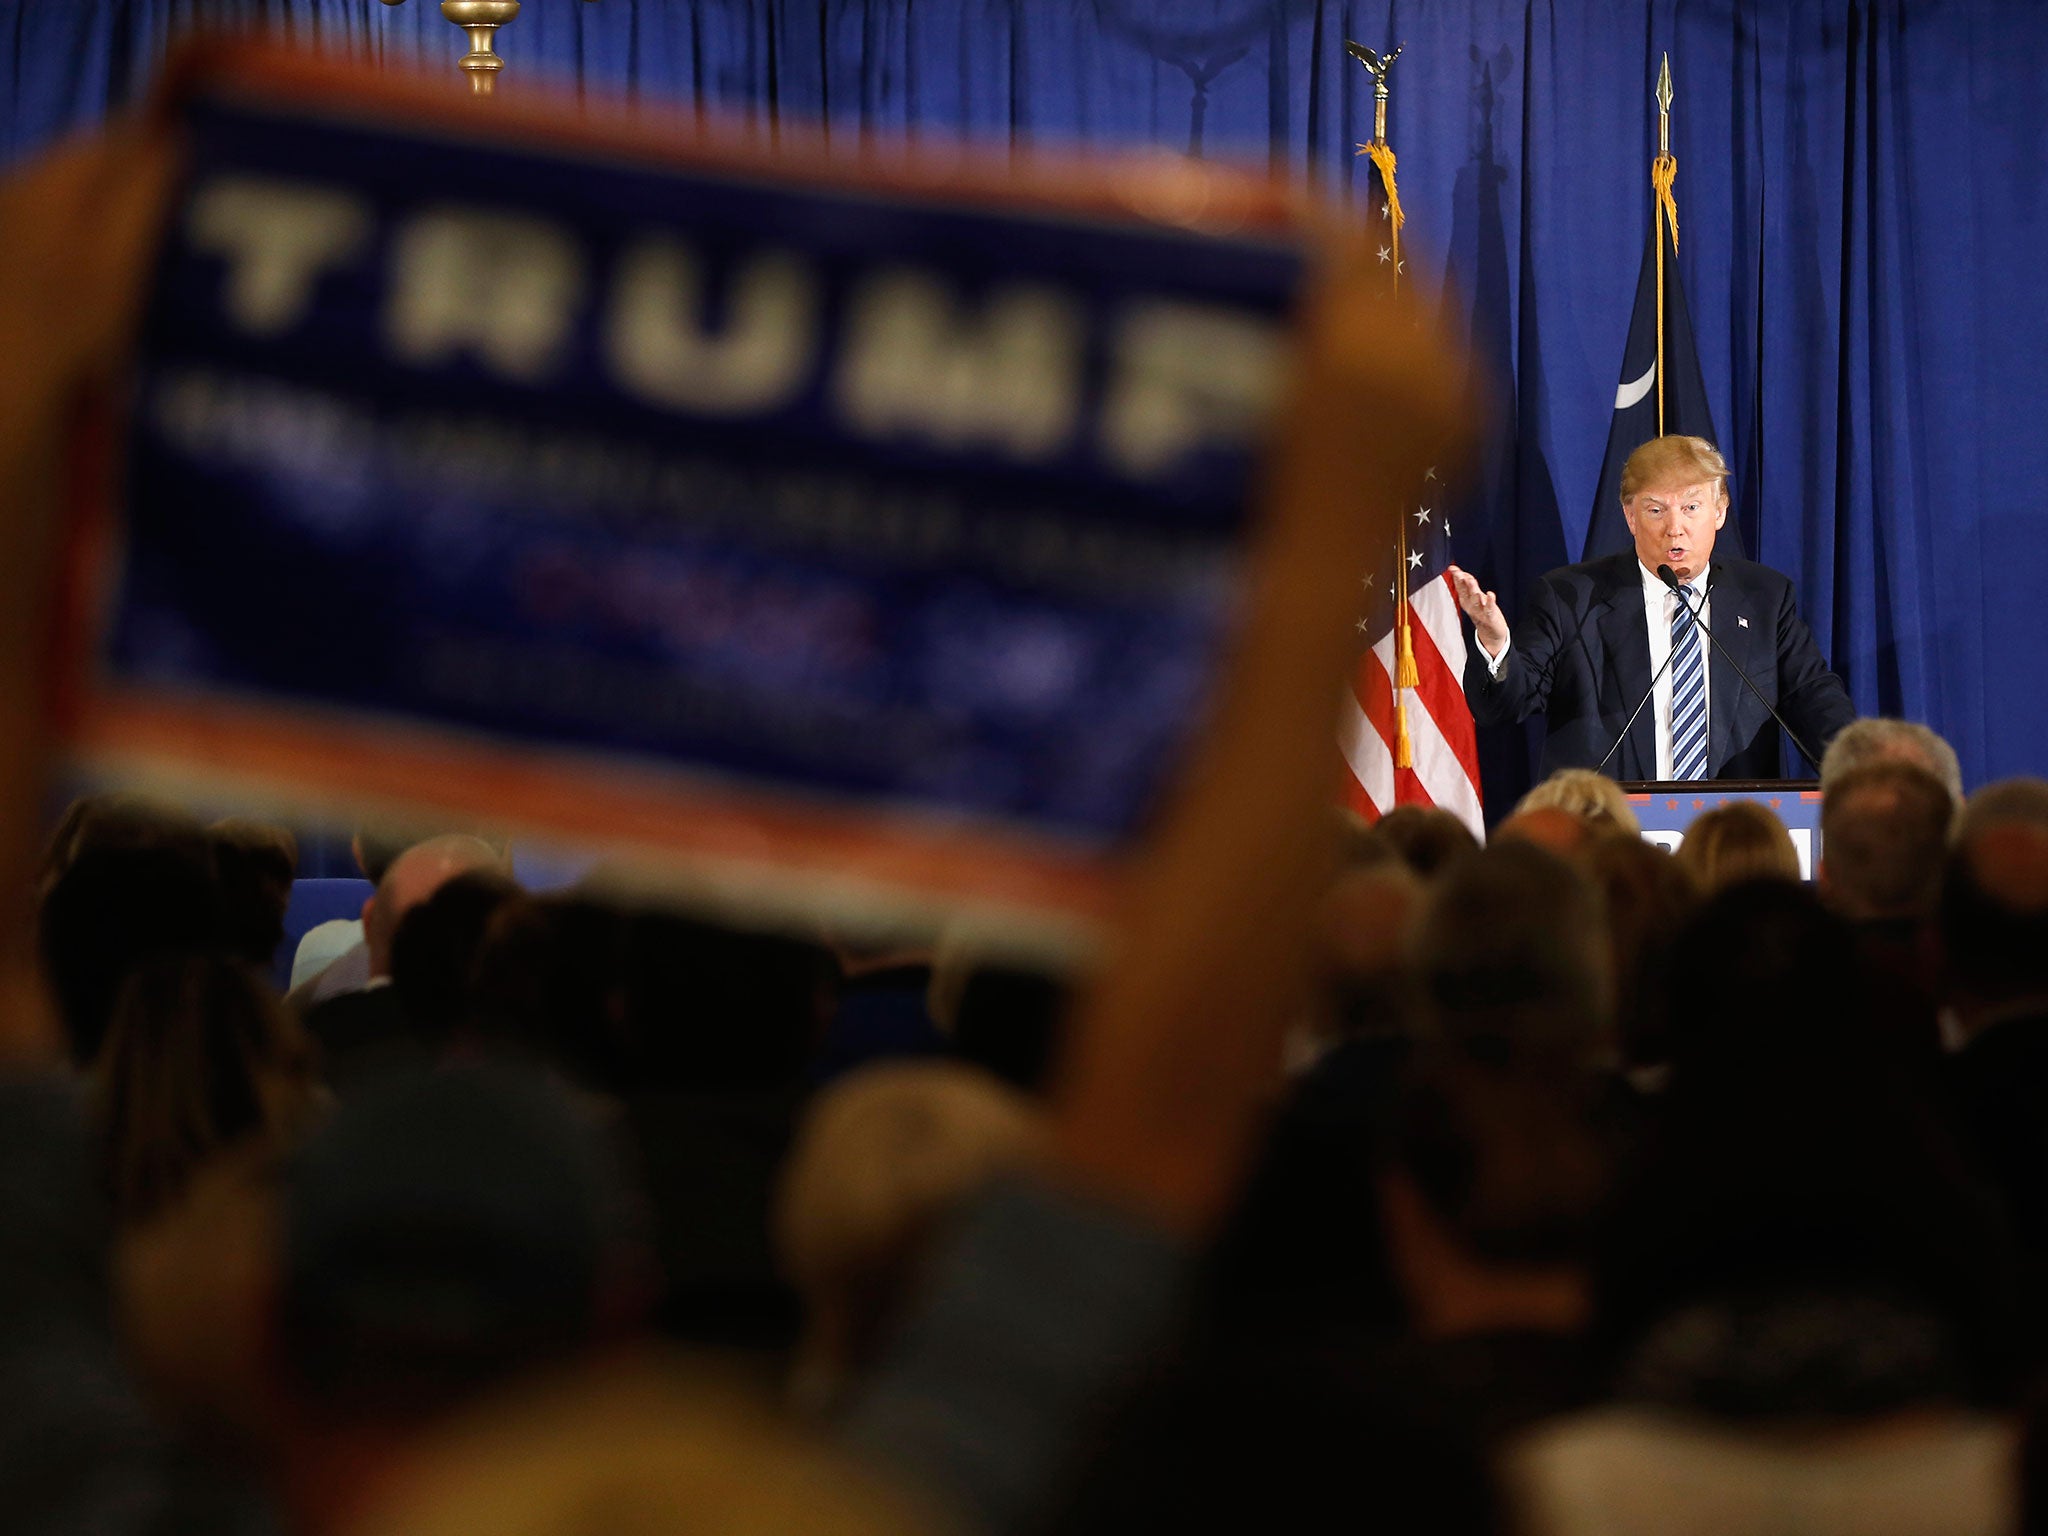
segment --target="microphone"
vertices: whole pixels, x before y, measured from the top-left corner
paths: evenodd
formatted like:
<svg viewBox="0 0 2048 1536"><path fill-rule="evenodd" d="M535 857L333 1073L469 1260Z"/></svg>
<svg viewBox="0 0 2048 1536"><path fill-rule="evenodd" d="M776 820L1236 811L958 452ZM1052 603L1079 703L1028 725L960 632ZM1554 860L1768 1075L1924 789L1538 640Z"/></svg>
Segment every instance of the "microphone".
<svg viewBox="0 0 2048 1536"><path fill-rule="evenodd" d="M1716 649L1736 671L1741 679L1799 751L1817 768L1821 759L1812 752L1726 647L1721 644L1689 600L1683 587L1670 565L1661 563L1655 573L1685 606L1693 621ZM1710 571L1707 589L1709 595L1719 571Z"/></svg>

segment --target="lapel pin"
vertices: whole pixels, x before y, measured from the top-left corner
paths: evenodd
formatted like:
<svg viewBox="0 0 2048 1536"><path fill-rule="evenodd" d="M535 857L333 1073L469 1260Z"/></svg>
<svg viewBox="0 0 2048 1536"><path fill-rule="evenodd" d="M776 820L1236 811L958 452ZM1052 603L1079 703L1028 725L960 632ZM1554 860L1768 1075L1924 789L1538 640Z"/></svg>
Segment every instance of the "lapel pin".
<svg viewBox="0 0 2048 1536"><path fill-rule="evenodd" d="M1743 616L1738 616L1738 626L1745 628L1749 627L1749 622L1747 618Z"/></svg>

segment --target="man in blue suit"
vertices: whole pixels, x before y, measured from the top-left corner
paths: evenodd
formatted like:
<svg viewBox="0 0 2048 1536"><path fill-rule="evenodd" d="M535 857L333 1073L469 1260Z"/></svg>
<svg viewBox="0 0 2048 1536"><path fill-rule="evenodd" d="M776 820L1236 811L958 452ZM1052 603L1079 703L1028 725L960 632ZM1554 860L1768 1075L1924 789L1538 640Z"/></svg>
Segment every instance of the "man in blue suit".
<svg viewBox="0 0 2048 1536"><path fill-rule="evenodd" d="M1493 594L1455 565L1449 570L1476 637L1465 670L1465 689L1475 720L1485 725L1520 721L1541 710L1549 727L1542 768L1599 767L1623 780L1771 778L1779 774L1779 729L1725 656L1699 632L1695 613L1815 753L1856 715L1843 683L1829 669L1796 606L1790 579L1751 561L1712 558L1715 538L1727 517L1726 462L1710 442L1693 436L1665 436L1644 444L1629 457L1620 480L1624 517L1634 541L1632 550L1552 571L1540 579L1512 632ZM1610 758L1608 754L1647 689L1652 696ZM1667 565L1686 590L1675 593L1656 572Z"/></svg>

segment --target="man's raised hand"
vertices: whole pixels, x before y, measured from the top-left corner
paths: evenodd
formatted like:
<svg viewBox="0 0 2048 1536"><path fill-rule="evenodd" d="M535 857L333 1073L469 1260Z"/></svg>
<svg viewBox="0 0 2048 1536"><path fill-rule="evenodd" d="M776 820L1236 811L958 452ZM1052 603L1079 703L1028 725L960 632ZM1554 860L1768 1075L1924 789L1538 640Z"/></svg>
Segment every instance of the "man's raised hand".
<svg viewBox="0 0 2048 1536"><path fill-rule="evenodd" d="M1476 638L1489 657L1498 658L1509 640L1509 630L1494 592L1482 589L1477 579L1454 564L1446 568L1452 579L1460 607L1473 623Z"/></svg>

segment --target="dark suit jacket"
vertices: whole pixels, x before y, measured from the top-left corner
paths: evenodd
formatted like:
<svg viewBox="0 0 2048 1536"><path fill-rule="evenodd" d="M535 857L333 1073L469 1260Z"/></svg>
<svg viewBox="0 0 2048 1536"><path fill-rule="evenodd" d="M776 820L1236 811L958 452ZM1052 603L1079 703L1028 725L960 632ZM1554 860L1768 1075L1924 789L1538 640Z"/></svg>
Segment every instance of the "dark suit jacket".
<svg viewBox="0 0 2048 1536"><path fill-rule="evenodd" d="M437 1051L420 1037L405 1012L395 986L385 986L346 992L315 1004L303 1017L304 1027L320 1048L324 1079L338 1094L347 1095L367 1081L392 1070L430 1065Z"/></svg>
<svg viewBox="0 0 2048 1536"><path fill-rule="evenodd" d="M1491 678L1484 654L1475 643L1470 649L1464 685L1475 720L1482 724L1514 723L1542 710L1549 726L1542 769L1597 765L1652 682L1639 561L1632 551L1557 569L1541 578L1511 629L1511 646L1501 680ZM1856 714L1842 683L1828 668L1806 624L1798 617L1790 579L1752 561L1715 559L1710 620L1715 638L1730 651L1800 736L1818 753ZM1779 774L1779 729L1718 648L1709 646L1709 778L1773 778ZM1623 780L1653 780L1658 767L1653 706L1644 708L1605 770Z"/></svg>
<svg viewBox="0 0 2048 1536"><path fill-rule="evenodd" d="M1958 1141L1982 1178L2004 1201L2023 1252L2036 1266L2048 1260L2048 1012L2010 1018L1985 1028L1945 1061L1946 1086Z"/></svg>

